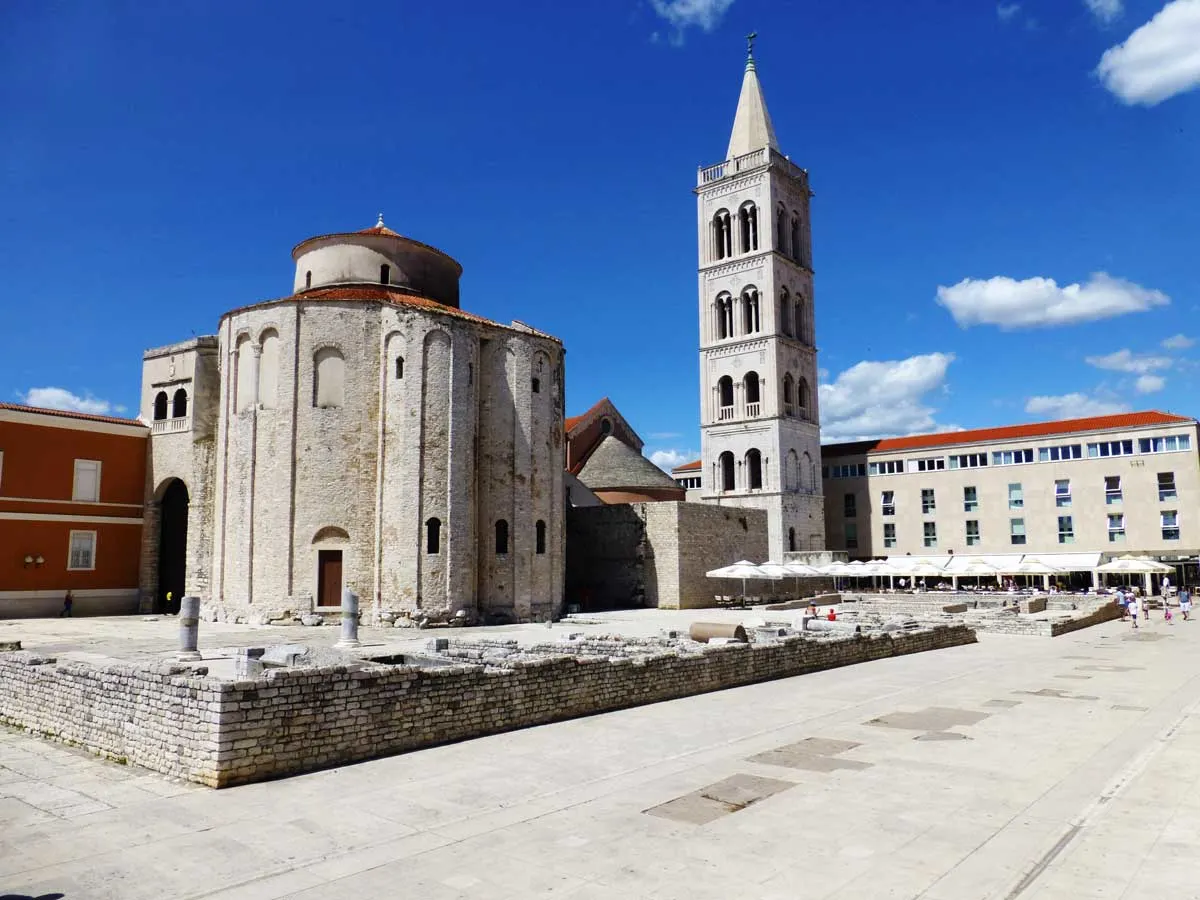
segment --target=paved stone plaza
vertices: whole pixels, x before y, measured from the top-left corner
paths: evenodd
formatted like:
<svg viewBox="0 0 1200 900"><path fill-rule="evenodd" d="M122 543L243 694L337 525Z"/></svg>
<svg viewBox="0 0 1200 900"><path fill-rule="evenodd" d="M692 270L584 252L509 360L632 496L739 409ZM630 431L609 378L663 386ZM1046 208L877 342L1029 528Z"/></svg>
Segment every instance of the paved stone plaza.
<svg viewBox="0 0 1200 900"><path fill-rule="evenodd" d="M0 732L0 895L94 898L523 898L543 896L625 898L1050 898L1200 898L1195 851L1200 815L1195 759L1200 750L1200 624L1154 622L1137 635L1117 621L1055 639L983 634L976 645L896 658L485 738L275 782L217 791L183 784L14 733ZM0 638L22 637L33 650L88 623L5 623Z"/></svg>

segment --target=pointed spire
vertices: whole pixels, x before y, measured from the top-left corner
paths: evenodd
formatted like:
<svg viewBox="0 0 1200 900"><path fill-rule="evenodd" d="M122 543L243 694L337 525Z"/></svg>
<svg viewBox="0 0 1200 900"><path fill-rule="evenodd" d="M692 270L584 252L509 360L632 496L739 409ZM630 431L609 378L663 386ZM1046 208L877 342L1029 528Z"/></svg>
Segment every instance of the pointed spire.
<svg viewBox="0 0 1200 900"><path fill-rule="evenodd" d="M767 147L780 151L765 101L761 85L758 79L752 45L757 35L753 31L747 38L748 50L742 86L726 158L730 159Z"/></svg>

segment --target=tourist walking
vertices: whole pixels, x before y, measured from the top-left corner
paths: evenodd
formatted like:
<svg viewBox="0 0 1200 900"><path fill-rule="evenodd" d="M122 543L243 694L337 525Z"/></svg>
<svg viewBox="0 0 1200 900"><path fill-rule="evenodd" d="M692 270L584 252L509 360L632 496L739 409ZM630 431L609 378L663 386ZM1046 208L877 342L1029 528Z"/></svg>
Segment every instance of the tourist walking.
<svg viewBox="0 0 1200 900"><path fill-rule="evenodd" d="M73 607L73 598L71 590L67 590L64 598L63 607L58 617L73 617L72 611Z"/></svg>
<svg viewBox="0 0 1200 900"><path fill-rule="evenodd" d="M1128 600L1128 607L1132 620L1134 629L1138 629L1138 618L1141 611L1141 604L1140 599L1136 594L1130 593Z"/></svg>
<svg viewBox="0 0 1200 900"><path fill-rule="evenodd" d="M1190 619L1191 601L1191 597L1190 592L1186 586L1181 586L1178 592L1179 606L1182 619L1186 621Z"/></svg>

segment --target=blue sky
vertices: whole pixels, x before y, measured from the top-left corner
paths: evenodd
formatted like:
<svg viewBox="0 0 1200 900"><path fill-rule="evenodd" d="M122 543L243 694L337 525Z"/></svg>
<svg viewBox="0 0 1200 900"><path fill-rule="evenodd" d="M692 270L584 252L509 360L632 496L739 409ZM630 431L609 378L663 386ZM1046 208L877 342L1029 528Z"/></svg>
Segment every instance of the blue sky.
<svg viewBox="0 0 1200 900"><path fill-rule="evenodd" d="M811 172L816 300L823 426L828 439L1007 423L1129 408L1158 408L1197 415L1200 279L1194 263L1199 224L1200 0L905 1L619 0L587 4L556 2L356 5L298 0L258 3L10 0L0 5L0 256L4 274L0 399L134 412L143 349L213 331L223 310L290 292L292 245L313 234L367 227L382 209L390 227L444 249L464 263L463 307L504 322L517 318L562 337L568 350L568 414L609 395L662 460L684 459L698 449L695 167L721 161L740 87L746 32L756 29L759 72L782 149Z"/></svg>

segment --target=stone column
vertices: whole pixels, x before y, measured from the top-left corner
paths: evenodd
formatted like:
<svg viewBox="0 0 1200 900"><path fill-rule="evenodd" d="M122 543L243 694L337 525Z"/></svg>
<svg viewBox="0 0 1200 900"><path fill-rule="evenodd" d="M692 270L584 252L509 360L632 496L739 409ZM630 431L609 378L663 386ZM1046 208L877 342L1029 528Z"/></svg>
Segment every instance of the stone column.
<svg viewBox="0 0 1200 900"><path fill-rule="evenodd" d="M348 588L343 590L341 607L342 625L341 638L334 646L338 648L349 648L361 646L358 636L359 597Z"/></svg>
<svg viewBox="0 0 1200 900"><path fill-rule="evenodd" d="M200 598L196 596L184 596L181 600L179 619L180 628L179 633L180 647L176 658L180 660L193 660L200 659L201 655L198 651L198 629L200 602Z"/></svg>

